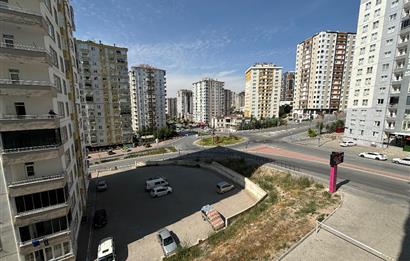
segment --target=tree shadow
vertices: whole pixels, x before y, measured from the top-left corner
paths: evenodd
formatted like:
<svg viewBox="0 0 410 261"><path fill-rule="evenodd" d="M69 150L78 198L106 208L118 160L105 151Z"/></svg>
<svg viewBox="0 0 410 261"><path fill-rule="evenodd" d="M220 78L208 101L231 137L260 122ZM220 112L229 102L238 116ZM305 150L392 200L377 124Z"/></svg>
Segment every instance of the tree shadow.
<svg viewBox="0 0 410 261"><path fill-rule="evenodd" d="M409 211L409 215L405 224L404 225L404 231L405 235L402 241L402 245L400 254L398 258L398 261L406 261L410 260L410 209Z"/></svg>

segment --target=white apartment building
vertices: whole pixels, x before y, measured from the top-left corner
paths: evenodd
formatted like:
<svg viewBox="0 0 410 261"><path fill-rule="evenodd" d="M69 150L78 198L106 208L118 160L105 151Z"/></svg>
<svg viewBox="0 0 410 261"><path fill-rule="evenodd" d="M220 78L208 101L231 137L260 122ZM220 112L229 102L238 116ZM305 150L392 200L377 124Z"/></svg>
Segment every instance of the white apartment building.
<svg viewBox="0 0 410 261"><path fill-rule="evenodd" d="M330 113L336 111L344 111L347 106L347 100L349 92L356 33L342 32L323 31L309 38L297 45L295 79L295 84L293 102L293 110L295 118L305 118L318 113Z"/></svg>
<svg viewBox="0 0 410 261"><path fill-rule="evenodd" d="M245 92L243 91L239 93L235 93L234 98L234 111L237 112L243 112L245 104Z"/></svg>
<svg viewBox="0 0 410 261"><path fill-rule="evenodd" d="M79 81L75 42L72 34L75 29L73 10L69 0L44 0L11 0L0 2L0 65L0 192L0 260L75 260L81 218L86 206L86 194L88 183L83 127L79 117L81 114Z"/></svg>
<svg viewBox="0 0 410 261"><path fill-rule="evenodd" d="M85 126L85 136L87 146L94 147L111 146L115 145L128 144L132 142L133 133L131 123L131 110L127 55L127 49L120 47L107 45L90 41L77 40L79 57L81 64L81 75L85 99L82 101L83 115L83 122Z"/></svg>
<svg viewBox="0 0 410 261"><path fill-rule="evenodd" d="M282 76L282 67L269 63L257 63L247 69L245 75L245 98L244 117L253 117L257 119L266 118L279 117L279 111L280 95Z"/></svg>
<svg viewBox="0 0 410 261"><path fill-rule="evenodd" d="M207 124L211 122L211 119L215 117L219 117L224 115L225 104L224 93L224 82L219 81L209 78L205 78L200 81L193 83L193 120L198 123L203 123Z"/></svg>
<svg viewBox="0 0 410 261"><path fill-rule="evenodd" d="M152 130L164 127L166 126L166 71L147 65L132 66L130 73L129 71L131 102L132 126L133 129L136 134L141 130L146 129Z"/></svg>
<svg viewBox="0 0 410 261"><path fill-rule="evenodd" d="M181 119L183 119L192 120L193 108L193 92L190 90L182 89L177 91L177 117Z"/></svg>
<svg viewBox="0 0 410 261"><path fill-rule="evenodd" d="M408 76L405 80L405 69L408 64L408 41L405 41L409 28L401 30L402 20L406 16L404 4L408 7L408 1L402 0L362 0L360 6L353 68L346 121L345 137L356 140L359 144L365 145L382 146L387 140L386 131L399 132L401 126L397 126L397 131L395 124L403 119L406 106L406 96L408 92Z"/></svg>
<svg viewBox="0 0 410 261"><path fill-rule="evenodd" d="M166 98L166 115L167 119L171 119L171 120L176 118L177 116L177 98L171 97L170 98Z"/></svg>

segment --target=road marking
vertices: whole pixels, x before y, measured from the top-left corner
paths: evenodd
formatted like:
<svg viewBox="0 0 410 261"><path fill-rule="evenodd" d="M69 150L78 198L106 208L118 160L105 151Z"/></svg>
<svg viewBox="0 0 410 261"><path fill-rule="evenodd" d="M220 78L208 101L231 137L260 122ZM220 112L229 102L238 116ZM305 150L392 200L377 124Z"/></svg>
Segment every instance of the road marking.
<svg viewBox="0 0 410 261"><path fill-rule="evenodd" d="M290 158L300 159L300 160L317 162L322 164L329 165L329 159L324 159L320 157L314 156L310 156L302 153L285 150L280 148L267 146L264 146L259 146L248 149L249 152L255 152L270 155L275 155ZM402 175L389 173L389 172L382 171L371 168L367 168L359 166L354 164L348 163L342 163L339 168L349 169L364 172L369 174L381 176L393 179L402 181L409 182L409 178Z"/></svg>

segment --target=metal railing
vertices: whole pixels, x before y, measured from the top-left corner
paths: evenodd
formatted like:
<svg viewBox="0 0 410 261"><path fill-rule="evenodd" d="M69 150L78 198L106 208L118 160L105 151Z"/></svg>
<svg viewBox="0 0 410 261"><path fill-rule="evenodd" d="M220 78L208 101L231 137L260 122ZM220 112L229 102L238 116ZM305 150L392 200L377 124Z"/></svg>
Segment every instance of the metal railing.
<svg viewBox="0 0 410 261"><path fill-rule="evenodd" d="M57 119L62 118L62 117L58 115L48 114L43 114L39 115L0 115L0 121L3 120L53 120Z"/></svg>
<svg viewBox="0 0 410 261"><path fill-rule="evenodd" d="M0 79L0 84L15 85L26 85L45 86L49 86L56 87L56 85L55 84L48 81L34 80L18 80L4 79Z"/></svg>
<svg viewBox="0 0 410 261"><path fill-rule="evenodd" d="M59 144L43 145L29 147L15 148L11 148L7 149L3 148L0 149L0 152L5 153L13 153L31 151L36 151L41 150L54 149L59 147L63 144L61 143L57 143Z"/></svg>
<svg viewBox="0 0 410 261"><path fill-rule="evenodd" d="M25 184L39 183L41 182L54 180L64 178L65 172L62 172L62 173L55 175L32 178L27 179L27 178L20 180L13 181L8 185L10 186L27 185Z"/></svg>
<svg viewBox="0 0 410 261"><path fill-rule="evenodd" d="M316 235L319 231L321 227L322 228L331 233L341 238L351 244L356 246L365 251L383 260L394 260L393 258L386 255L375 249L370 247L359 241L327 225L321 222L317 221L316 222Z"/></svg>
<svg viewBox="0 0 410 261"><path fill-rule="evenodd" d="M47 53L46 49L45 48L34 45L30 45L17 43L12 43L0 42L0 47L5 48L22 50L31 51L35 51Z"/></svg>

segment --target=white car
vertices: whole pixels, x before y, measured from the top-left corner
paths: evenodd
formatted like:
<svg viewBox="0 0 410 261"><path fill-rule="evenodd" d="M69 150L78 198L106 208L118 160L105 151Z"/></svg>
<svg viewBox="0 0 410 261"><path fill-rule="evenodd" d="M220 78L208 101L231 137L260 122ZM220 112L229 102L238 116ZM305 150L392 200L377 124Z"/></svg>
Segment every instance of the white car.
<svg viewBox="0 0 410 261"><path fill-rule="evenodd" d="M152 189L150 193L153 198L162 196L173 193L172 192L172 188L168 186L168 187L159 186L152 188Z"/></svg>
<svg viewBox="0 0 410 261"><path fill-rule="evenodd" d="M156 178L151 178L147 180L146 179L145 186L145 190L148 191L149 191L156 187L163 186L169 186L169 184L167 180L161 177L154 177Z"/></svg>
<svg viewBox="0 0 410 261"><path fill-rule="evenodd" d="M354 141L344 141L338 144L342 147L348 147L355 146L358 144Z"/></svg>
<svg viewBox="0 0 410 261"><path fill-rule="evenodd" d="M168 256L176 251L177 247L177 244L175 240L168 229L165 228L158 231L158 239L164 252L165 256Z"/></svg>
<svg viewBox="0 0 410 261"><path fill-rule="evenodd" d="M224 181L220 182L216 185L216 187L217 193L222 194L231 190L234 189L234 185L231 184Z"/></svg>
<svg viewBox="0 0 410 261"><path fill-rule="evenodd" d="M108 237L101 240L98 246L97 260L100 261L115 261L115 252L114 241L112 237Z"/></svg>
<svg viewBox="0 0 410 261"><path fill-rule="evenodd" d="M410 166L410 157L406 157L402 159L400 158L393 158L392 161L394 163L406 165Z"/></svg>
<svg viewBox="0 0 410 261"><path fill-rule="evenodd" d="M371 159L380 160L384 161L388 159L386 155L376 152L362 152L364 153L360 153L359 156L362 157Z"/></svg>

